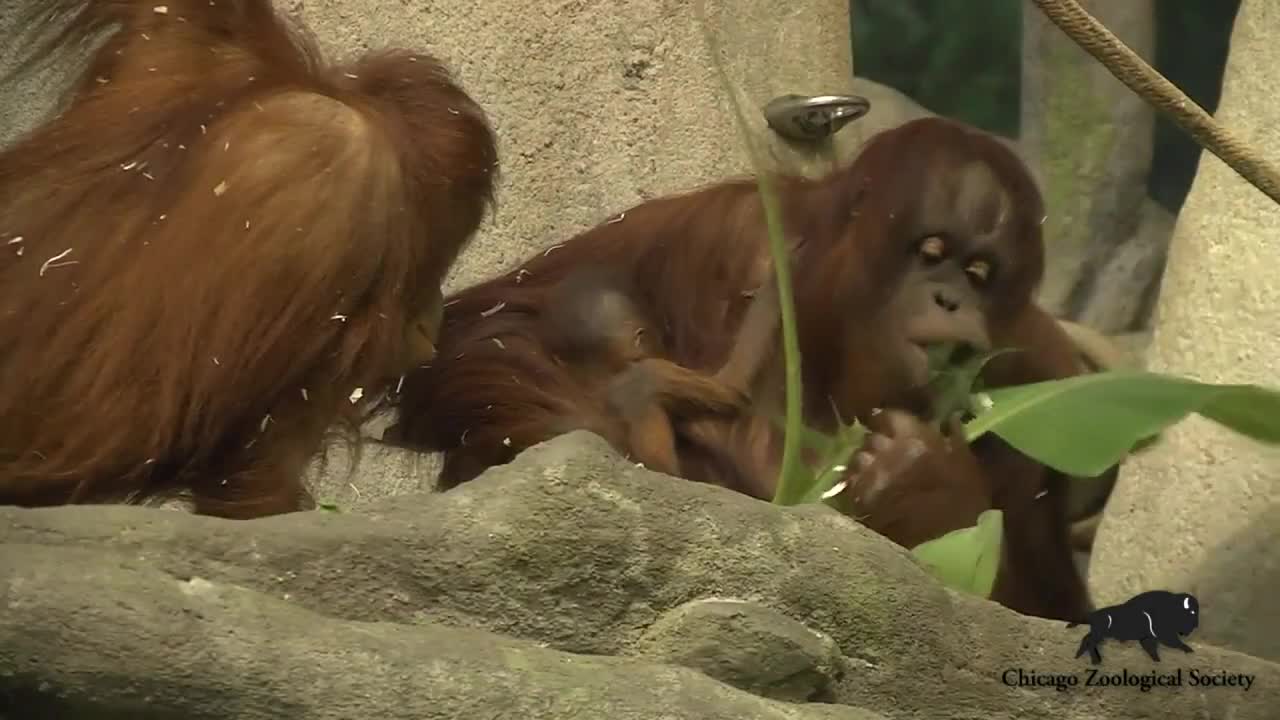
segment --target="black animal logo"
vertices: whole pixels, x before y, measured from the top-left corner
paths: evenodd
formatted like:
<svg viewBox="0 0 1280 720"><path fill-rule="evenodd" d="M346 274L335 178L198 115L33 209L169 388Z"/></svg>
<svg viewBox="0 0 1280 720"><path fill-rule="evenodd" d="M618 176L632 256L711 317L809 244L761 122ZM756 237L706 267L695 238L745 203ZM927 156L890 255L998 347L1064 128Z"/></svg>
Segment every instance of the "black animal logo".
<svg viewBox="0 0 1280 720"><path fill-rule="evenodd" d="M1157 649L1160 644L1190 653L1194 650L1180 639L1198 628L1199 604L1196 598L1189 594L1159 590L1140 593L1124 603L1098 609L1088 615L1089 632L1082 638L1075 658L1089 652L1093 664L1099 664L1102 659L1098 647L1106 638L1121 641L1137 641L1154 661L1160 661ZM1079 623L1071 622L1066 627L1075 627Z"/></svg>

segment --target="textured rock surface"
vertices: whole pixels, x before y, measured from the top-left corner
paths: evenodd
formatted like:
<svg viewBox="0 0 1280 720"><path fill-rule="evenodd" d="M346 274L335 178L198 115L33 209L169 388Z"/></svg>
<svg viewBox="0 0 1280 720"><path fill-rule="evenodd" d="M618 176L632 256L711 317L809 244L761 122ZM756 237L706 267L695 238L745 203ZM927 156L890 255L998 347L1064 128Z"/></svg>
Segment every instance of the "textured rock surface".
<svg viewBox="0 0 1280 720"><path fill-rule="evenodd" d="M711 599L690 602L667 612L649 627L632 649L636 655L697 669L714 678L762 696L796 702L830 698L833 684L840 676L839 649L830 637L814 631L776 611L755 603L725 599Z"/></svg>
<svg viewBox="0 0 1280 720"><path fill-rule="evenodd" d="M1104 646L1106 672L1241 672L1255 675L1253 688L1084 688L1087 662L1072 658L1083 629L1015 615L996 605L944 590L899 548L824 507L784 509L718 489L660 476L621 460L597 437L577 432L525 452L514 462L452 492L398 497L354 513L311 512L242 523L145 508L75 507L40 510L0 509L0 695L12 717L249 718L429 717L630 718L868 718L854 707L892 718L1197 718L1270 719L1280 699L1280 666L1196 642L1194 655L1167 651L1158 667L1133 644ZM829 704L789 704L765 699L644 656L647 651L668 660L670 613L699 600L726 598L754 603L752 623L693 633L720 644L724 658L750 658L768 635L803 646L795 624L822 635L834 650L796 653L794 670L827 680ZM1066 690L1007 686L1001 676L1019 671L1070 674L1081 686ZM770 686L768 665L738 661L740 687ZM762 633L772 612L787 617Z"/></svg>
<svg viewBox="0 0 1280 720"><path fill-rule="evenodd" d="M1169 587L1197 593L1202 603L1204 632L1218 642L1273 659L1280 658L1280 563L1280 452L1254 444L1195 417L1169 431L1166 441L1125 467L1097 536L1091 581L1100 602L1122 599L1145 587ZM1274 276L1280 261L1280 207L1206 152L1178 223L1157 311L1156 329L1146 359L1153 370L1187 374L1207 381L1276 384L1280 374L1277 340L1280 336L1280 286ZM1280 22L1280 4L1246 1L1237 16L1217 119L1256 151L1272 157L1280 143L1280 128L1275 121L1280 105L1274 86L1280 79L1280 51L1273 32Z"/></svg>
<svg viewBox="0 0 1280 720"><path fill-rule="evenodd" d="M1150 309L1143 301L1161 275L1168 230L1154 247L1142 241L1146 187L1152 152L1153 110L1073 42L1032 5L1024 13L1021 147L1041 178L1047 201L1048 262L1054 270L1046 279L1040 297L1051 310L1072 318L1083 318L1104 332L1118 332L1143 326ZM1134 51L1150 60L1155 49L1153 0L1084 0L1083 5ZM1119 283L1103 283L1128 270Z"/></svg>
<svg viewBox="0 0 1280 720"><path fill-rule="evenodd" d="M573 655L481 631L452 628L428 622L411 626L337 619L306 611L271 595L197 577L179 578L137 561L107 568L93 551L42 546L28 549L25 562L44 571L11 574L10 611L0 625L7 647L0 652L1 717L165 718L225 720L229 718L440 718L513 717L557 719L566 717L715 719L876 720L876 714L846 707L773 703L723 685L691 669L636 660ZM83 586L92 582L93 591L58 609L44 605L40 598L67 599L67 589ZM19 685L23 679L39 676L44 683L42 691ZM26 625L26 632L8 632L19 623Z"/></svg>

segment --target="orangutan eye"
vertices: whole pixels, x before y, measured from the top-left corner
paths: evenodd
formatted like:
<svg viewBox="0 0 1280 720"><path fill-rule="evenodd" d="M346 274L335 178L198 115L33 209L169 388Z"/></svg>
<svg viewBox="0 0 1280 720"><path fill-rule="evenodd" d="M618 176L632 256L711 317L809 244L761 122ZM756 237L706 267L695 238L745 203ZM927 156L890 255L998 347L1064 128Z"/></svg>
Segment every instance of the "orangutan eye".
<svg viewBox="0 0 1280 720"><path fill-rule="evenodd" d="M938 236L928 236L920 244L918 251L921 256L930 262L936 262L941 260L945 255L946 249L946 245L943 239Z"/></svg>
<svg viewBox="0 0 1280 720"><path fill-rule="evenodd" d="M981 285L989 282L992 272L992 268L990 263L984 260L973 260L965 269L966 274L968 274L976 284Z"/></svg>

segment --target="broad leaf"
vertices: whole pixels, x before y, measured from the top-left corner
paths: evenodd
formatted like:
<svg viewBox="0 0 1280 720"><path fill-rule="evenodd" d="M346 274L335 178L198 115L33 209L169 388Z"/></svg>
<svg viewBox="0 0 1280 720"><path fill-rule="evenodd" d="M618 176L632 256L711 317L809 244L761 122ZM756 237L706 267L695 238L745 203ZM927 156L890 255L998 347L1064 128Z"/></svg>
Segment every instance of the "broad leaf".
<svg viewBox="0 0 1280 720"><path fill-rule="evenodd" d="M1280 392L1254 385L1214 385L1185 378L1143 371L1123 370L1098 373L1059 380L991 390L978 394L978 416L966 425L966 436L971 441L990 431L1026 454L1063 473L1093 478L1122 460L1132 449L1194 412L1249 437L1270 444L1280 443Z"/></svg>
<svg viewBox="0 0 1280 720"><path fill-rule="evenodd" d="M1002 511L992 509L984 512L980 515L975 526L954 531L936 539L921 544L912 549L911 553L948 587L983 597L989 597L993 588L1000 561L1003 536Z"/></svg>

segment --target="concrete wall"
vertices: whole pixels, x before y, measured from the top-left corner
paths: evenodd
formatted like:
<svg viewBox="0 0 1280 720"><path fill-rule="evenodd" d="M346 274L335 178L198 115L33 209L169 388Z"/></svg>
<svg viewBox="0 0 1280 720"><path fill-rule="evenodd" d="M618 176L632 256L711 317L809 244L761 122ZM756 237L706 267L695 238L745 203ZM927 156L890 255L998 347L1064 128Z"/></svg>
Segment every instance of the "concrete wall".
<svg viewBox="0 0 1280 720"><path fill-rule="evenodd" d="M727 95L713 69L694 0L526 0L522 2L388 2L381 0L280 0L279 7L303 19L333 58L388 44L424 48L447 60L470 92L489 109L499 135L502 173L498 211L451 274L447 288L455 289L509 267L527 255L642 200L750 170L727 104ZM847 0L781 3L770 0L705 0L706 13L739 98L747 104L756 134L770 143L773 156L790 168L822 168L851 151L860 134L849 128L838 137L838 146L810 150L790 148L767 129L760 108L778 94L848 93L853 84ZM0 104L0 142L6 142L48 113L61 73L57 69L21 85ZM372 447L369 461L401 468L399 488L417 486L431 475L432 461ZM327 499L353 505L384 489L355 490L346 477L329 475L323 482ZM20 0L0 0L0 37L10 37ZM0 46L0 70L18 48Z"/></svg>
<svg viewBox="0 0 1280 720"><path fill-rule="evenodd" d="M489 109L499 134L503 178L498 212L457 267L448 286L458 288L508 266L535 250L641 200L750 170L728 111L727 96L712 68L693 0L616 0L612 2L485 2L388 3L375 0L284 0L277 5L305 21L334 59L386 44L424 48L448 60L468 90ZM707 14L733 81L761 137L773 139L758 108L777 95L792 92L808 94L851 91L852 75L847 0L824 0L795 4L753 0L705 0ZM47 113L60 78L57 71L33 78L0 104L0 143L9 140ZM790 166L809 164L813 156L774 140L774 151ZM20 0L0 0L0 36L9 36ZM0 63L12 58L17 47L0 50ZM834 156L828 148L817 154L821 166Z"/></svg>
<svg viewBox="0 0 1280 720"><path fill-rule="evenodd" d="M1025 3L1023 13L1022 120L1020 146L1039 176L1049 210L1045 227L1049 272L1041 289L1040 300L1051 312L1075 319L1105 332L1118 332L1145 325L1150 287L1159 282L1173 218L1147 199L1146 181L1152 158L1154 110L1113 76L1109 71L1048 20L1033 4ZM1085 0L1081 3L1137 54L1152 62L1155 45L1155 17L1153 0Z"/></svg>
<svg viewBox="0 0 1280 720"><path fill-rule="evenodd" d="M1202 606L1202 634L1207 640L1273 659L1280 659L1280 503L1280 454L1194 417L1171 431L1166 442L1124 468L1097 537L1090 580L1100 604L1121 601L1141 590L1165 587L1197 594ZM1275 279L1280 260L1280 208L1207 152L1179 217L1163 283L1148 361L1153 370L1186 374L1208 381L1277 384L1280 372L1277 344L1280 337L1280 284ZM1275 160L1280 146L1280 99L1274 90L1280 81L1280 51L1274 31L1280 26L1280 3L1246 0L1236 21L1217 119L1238 134L1251 148Z"/></svg>

